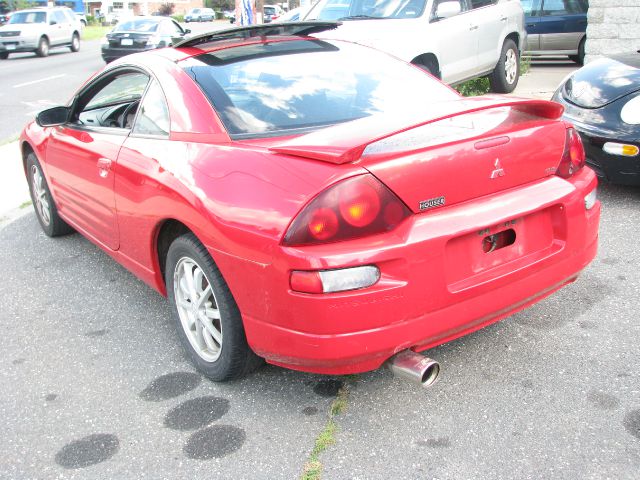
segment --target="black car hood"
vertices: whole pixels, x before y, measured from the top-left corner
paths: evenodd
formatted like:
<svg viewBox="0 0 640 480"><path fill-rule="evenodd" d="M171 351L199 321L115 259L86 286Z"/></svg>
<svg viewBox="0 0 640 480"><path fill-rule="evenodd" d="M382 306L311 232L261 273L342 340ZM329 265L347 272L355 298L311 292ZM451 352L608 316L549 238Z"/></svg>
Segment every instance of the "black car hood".
<svg viewBox="0 0 640 480"><path fill-rule="evenodd" d="M630 53L597 60L580 69L564 84L562 91L564 98L575 105L585 108L600 108L624 96L640 90L640 53Z"/></svg>

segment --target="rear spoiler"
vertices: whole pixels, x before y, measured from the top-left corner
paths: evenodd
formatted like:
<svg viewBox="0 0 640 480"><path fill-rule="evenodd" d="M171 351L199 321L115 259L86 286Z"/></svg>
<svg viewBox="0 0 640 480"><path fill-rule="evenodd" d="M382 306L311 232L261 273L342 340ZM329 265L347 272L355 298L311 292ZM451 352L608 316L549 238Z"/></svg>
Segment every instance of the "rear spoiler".
<svg viewBox="0 0 640 480"><path fill-rule="evenodd" d="M563 106L552 101L488 95L480 97L466 98L455 101L437 103L433 105L429 112L409 112L405 114L393 116L385 115L375 115L336 125L294 138L281 144L272 146L268 150L282 154L286 154L338 164L350 163L359 159L367 146L388 137L428 124L456 116L494 108L510 107L518 111L539 117L554 120L560 118L564 110Z"/></svg>

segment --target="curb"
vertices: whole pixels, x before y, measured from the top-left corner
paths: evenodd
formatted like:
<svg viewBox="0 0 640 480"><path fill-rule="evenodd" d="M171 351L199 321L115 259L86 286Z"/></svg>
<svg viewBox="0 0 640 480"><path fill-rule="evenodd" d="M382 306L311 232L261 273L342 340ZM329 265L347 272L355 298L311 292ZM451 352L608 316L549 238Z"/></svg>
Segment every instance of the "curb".
<svg viewBox="0 0 640 480"><path fill-rule="evenodd" d="M16 141L0 146L0 228L23 215L31 211L31 208L25 208L25 204L31 201L27 182L25 178L18 141Z"/></svg>

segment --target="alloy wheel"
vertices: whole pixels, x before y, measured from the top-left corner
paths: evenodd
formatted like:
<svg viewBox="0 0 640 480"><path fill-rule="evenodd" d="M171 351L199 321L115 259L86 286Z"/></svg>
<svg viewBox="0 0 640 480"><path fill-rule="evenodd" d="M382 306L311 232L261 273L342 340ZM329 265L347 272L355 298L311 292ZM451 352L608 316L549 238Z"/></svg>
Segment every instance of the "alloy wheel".
<svg viewBox="0 0 640 480"><path fill-rule="evenodd" d="M516 79L518 70L518 58L516 53L513 49L509 49L506 53L505 60L505 74L506 80L509 85L513 84Z"/></svg>
<svg viewBox="0 0 640 480"><path fill-rule="evenodd" d="M47 197L47 193L44 184L44 180L38 168L34 164L31 169L31 176L33 192L33 200L34 200L36 209L42 221L45 225L49 225L51 221L51 210L49 201Z"/></svg>
<svg viewBox="0 0 640 480"><path fill-rule="evenodd" d="M221 353L223 337L220 311L210 283L203 270L196 261L188 257L183 257L177 263L174 272L174 296L178 313L182 327L192 347L201 358L209 363L217 360Z"/></svg>

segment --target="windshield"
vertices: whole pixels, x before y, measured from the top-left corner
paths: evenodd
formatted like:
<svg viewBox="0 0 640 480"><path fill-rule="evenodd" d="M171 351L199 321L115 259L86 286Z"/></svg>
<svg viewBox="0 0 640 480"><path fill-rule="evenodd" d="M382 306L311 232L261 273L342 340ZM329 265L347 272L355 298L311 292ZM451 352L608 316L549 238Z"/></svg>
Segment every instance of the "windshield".
<svg viewBox="0 0 640 480"><path fill-rule="evenodd" d="M264 7L264 13L270 15L275 15L276 13L275 8L273 7Z"/></svg>
<svg viewBox="0 0 640 480"><path fill-rule="evenodd" d="M25 24L46 23L46 12L15 12L11 17L8 23L11 24Z"/></svg>
<svg viewBox="0 0 640 480"><path fill-rule="evenodd" d="M147 20L132 20L123 22L119 24L114 28L114 32L122 31L149 32L155 32L158 27L158 22L154 20L149 19Z"/></svg>
<svg viewBox="0 0 640 480"><path fill-rule="evenodd" d="M216 110L230 135L234 137L284 135L318 128L377 114L383 114L415 108L427 112L434 103L458 98L454 92L415 67L375 50L353 44L336 41L310 40L293 40L234 47L197 56L183 61L181 66L202 89Z"/></svg>
<svg viewBox="0 0 640 480"><path fill-rule="evenodd" d="M312 19L325 20L374 19L397 19L416 18L422 15L425 7L426 0L320 0L310 12L304 20L314 20Z"/></svg>
<svg viewBox="0 0 640 480"><path fill-rule="evenodd" d="M192 9L189 13L190 14L197 14L201 11L199 9L195 8L196 9Z"/></svg>

